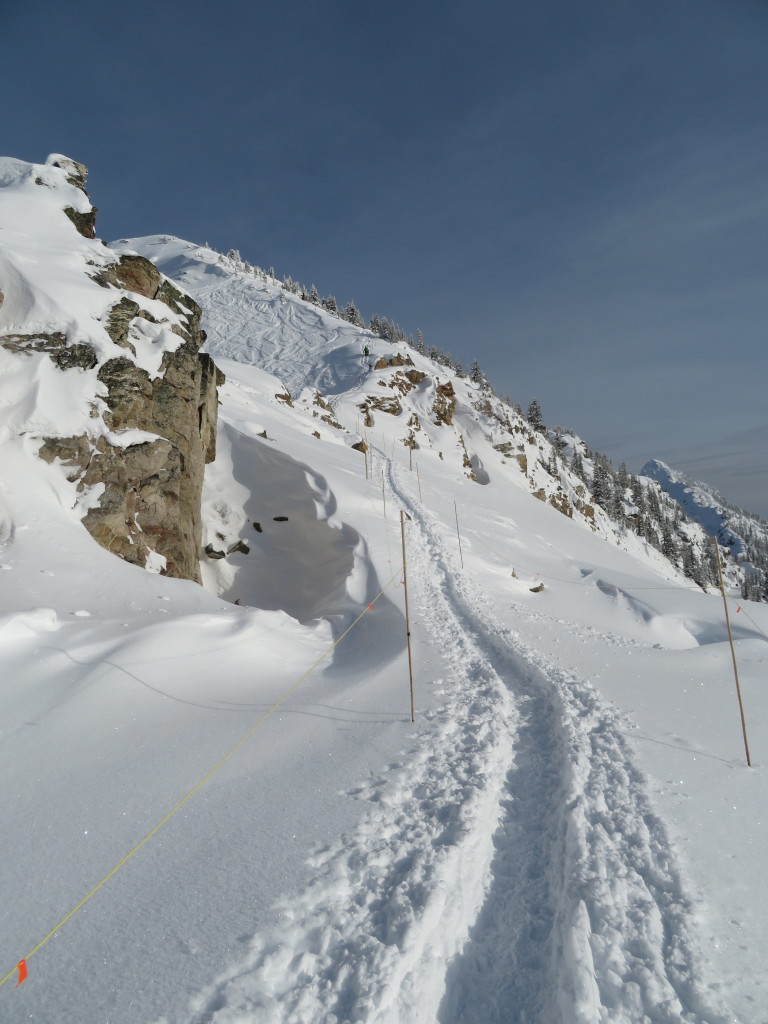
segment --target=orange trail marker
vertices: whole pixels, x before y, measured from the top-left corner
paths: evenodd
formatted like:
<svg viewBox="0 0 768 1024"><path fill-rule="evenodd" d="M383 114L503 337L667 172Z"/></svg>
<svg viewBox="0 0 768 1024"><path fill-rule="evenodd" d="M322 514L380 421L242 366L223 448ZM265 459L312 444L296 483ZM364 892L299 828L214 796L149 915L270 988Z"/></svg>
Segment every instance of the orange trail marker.
<svg viewBox="0 0 768 1024"><path fill-rule="evenodd" d="M26 960L22 959L17 966L19 972L18 977L17 983L15 987L19 987L27 978L27 969Z"/></svg>
<svg viewBox="0 0 768 1024"><path fill-rule="evenodd" d="M373 603L369 604L369 611L372 611L373 609Z"/></svg>

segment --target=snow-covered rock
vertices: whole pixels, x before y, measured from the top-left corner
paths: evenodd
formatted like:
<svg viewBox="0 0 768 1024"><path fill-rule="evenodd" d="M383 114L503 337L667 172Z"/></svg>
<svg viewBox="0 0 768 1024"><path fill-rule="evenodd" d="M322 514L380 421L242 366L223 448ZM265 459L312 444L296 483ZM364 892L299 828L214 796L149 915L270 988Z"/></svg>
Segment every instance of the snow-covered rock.
<svg viewBox="0 0 768 1024"><path fill-rule="evenodd" d="M5 158L0 161L0 357L6 384L0 422L0 439L63 467L72 486L71 504L78 508L85 526L100 544L128 561L175 576L199 580L200 504L204 464L215 456L216 387L222 379L209 356L198 354L203 341L199 308L138 254L118 257L93 236L95 212L85 191L87 168L65 157L53 154L43 166Z"/></svg>

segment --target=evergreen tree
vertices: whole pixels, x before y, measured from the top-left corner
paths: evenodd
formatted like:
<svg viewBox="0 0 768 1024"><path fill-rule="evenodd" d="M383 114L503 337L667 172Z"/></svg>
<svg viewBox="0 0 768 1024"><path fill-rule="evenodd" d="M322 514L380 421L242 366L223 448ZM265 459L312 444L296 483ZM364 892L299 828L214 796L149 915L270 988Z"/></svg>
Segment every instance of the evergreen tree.
<svg viewBox="0 0 768 1024"><path fill-rule="evenodd" d="M363 319L353 300L350 300L347 304L344 313L344 319L350 323L361 328L365 326Z"/></svg>
<svg viewBox="0 0 768 1024"><path fill-rule="evenodd" d="M620 525L625 525L626 521L626 517L624 501L624 491L618 484L614 487L610 505L610 513L613 520Z"/></svg>
<svg viewBox="0 0 768 1024"><path fill-rule="evenodd" d="M611 506L611 502L613 495L612 481L608 471L608 466L607 461L604 456L596 455L594 461L594 466L592 484L592 494L594 501L598 504L605 510L609 510Z"/></svg>
<svg viewBox="0 0 768 1024"><path fill-rule="evenodd" d="M543 431L544 425L542 411L538 400L534 398L529 405L526 416L527 420L534 431Z"/></svg>
<svg viewBox="0 0 768 1024"><path fill-rule="evenodd" d="M425 352L425 345L423 335L421 330L417 330L416 335L416 349L418 353L423 355Z"/></svg>
<svg viewBox="0 0 768 1024"><path fill-rule="evenodd" d="M676 562L679 556L678 546L675 540L668 520L665 519L662 525L661 536L661 549L663 554L672 561Z"/></svg>

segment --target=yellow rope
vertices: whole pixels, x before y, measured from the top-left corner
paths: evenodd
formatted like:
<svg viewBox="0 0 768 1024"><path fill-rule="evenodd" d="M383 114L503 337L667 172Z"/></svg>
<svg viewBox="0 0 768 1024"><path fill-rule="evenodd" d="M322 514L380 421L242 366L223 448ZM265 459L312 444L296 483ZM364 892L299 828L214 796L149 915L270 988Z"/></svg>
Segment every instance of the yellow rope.
<svg viewBox="0 0 768 1024"><path fill-rule="evenodd" d="M402 564L373 599L344 632L245 734L171 809L71 910L27 953L23 960L27 960L40 950L54 935L57 931L73 917L163 826L226 762L314 671L371 609L373 605L402 573ZM0 988L17 972L18 964L0 980Z"/></svg>

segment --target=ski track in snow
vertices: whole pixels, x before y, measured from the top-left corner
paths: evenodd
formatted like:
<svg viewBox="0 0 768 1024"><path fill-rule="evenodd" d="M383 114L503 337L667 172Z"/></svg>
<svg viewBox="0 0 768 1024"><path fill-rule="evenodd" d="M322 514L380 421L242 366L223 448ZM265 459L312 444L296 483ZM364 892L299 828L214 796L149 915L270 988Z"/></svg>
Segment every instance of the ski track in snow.
<svg viewBox="0 0 768 1024"><path fill-rule="evenodd" d="M281 924L254 937L248 955L192 1000L189 1011L177 1019L192 1024L319 1024L427 1022L481 1024L674 1024L725 1024L730 1018L711 999L697 975L690 906L673 860L664 826L650 807L644 781L621 734L625 724L588 684L546 665L514 632L498 624L486 599L457 569L440 540L436 522L405 490L402 470L377 456L388 476L390 490L411 515L411 582L419 624L450 666L440 692L443 706L424 717L411 747L382 779L355 792L372 804L356 831L319 853L310 864L315 877L304 892L275 908Z"/></svg>
<svg viewBox="0 0 768 1024"><path fill-rule="evenodd" d="M497 624L488 601L447 558L431 516L399 487L391 464L390 479L430 550L430 561L443 571L451 602L466 626L476 634L517 701L527 700L528 715L516 741L515 766L509 775L504 816L497 837L490 892L461 957L451 967L439 1021L519 1022L628 1022L726 1022L724 1009L713 1006L696 971L696 954L691 941L691 907L672 856L665 828L650 806L643 777L622 734L624 723L588 684L549 666L510 630Z"/></svg>

